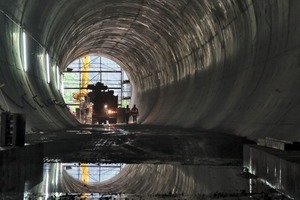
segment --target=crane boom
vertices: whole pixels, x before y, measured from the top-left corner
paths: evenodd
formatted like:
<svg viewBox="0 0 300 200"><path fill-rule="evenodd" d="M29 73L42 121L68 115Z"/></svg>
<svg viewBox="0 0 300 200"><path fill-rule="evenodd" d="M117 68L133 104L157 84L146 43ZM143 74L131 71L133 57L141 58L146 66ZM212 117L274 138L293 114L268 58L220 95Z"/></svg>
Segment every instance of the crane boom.
<svg viewBox="0 0 300 200"><path fill-rule="evenodd" d="M78 102L82 101L83 98L87 96L88 92L88 89L86 89L88 85L89 81L89 73L80 73L81 77L80 87L79 92L73 93L73 97L76 102ZM82 57L83 62L82 71L87 72L89 70L90 64L90 56L86 56Z"/></svg>
<svg viewBox="0 0 300 200"><path fill-rule="evenodd" d="M81 87L83 88L87 88L89 81L89 74L87 73L81 73ZM83 66L82 71L88 71L90 66L90 58L89 56L85 56L81 59L83 59ZM80 94L81 93L87 94L85 96L87 95L88 91L87 89L81 89L81 90Z"/></svg>

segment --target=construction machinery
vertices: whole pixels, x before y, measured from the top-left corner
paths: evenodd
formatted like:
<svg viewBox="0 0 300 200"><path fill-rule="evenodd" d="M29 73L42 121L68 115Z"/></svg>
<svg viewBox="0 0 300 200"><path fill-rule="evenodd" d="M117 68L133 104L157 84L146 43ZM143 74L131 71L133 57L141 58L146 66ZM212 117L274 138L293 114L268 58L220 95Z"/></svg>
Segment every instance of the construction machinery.
<svg viewBox="0 0 300 200"><path fill-rule="evenodd" d="M90 100L93 104L92 120L92 124L98 123L99 124L113 123L117 123L117 114L118 100L118 96L114 96L114 91L108 90L108 87L103 84L104 83L98 82L94 85L88 85L88 89L93 90L87 94Z"/></svg>
<svg viewBox="0 0 300 200"><path fill-rule="evenodd" d="M73 93L73 96L74 100L80 103L82 102L87 95L88 94L88 90L87 88L89 81L89 77L88 73L81 73L81 80L80 85L79 92ZM85 56L81 59L83 60L83 64L82 71L86 72L87 71L89 70L90 64L90 58L89 56Z"/></svg>
<svg viewBox="0 0 300 200"><path fill-rule="evenodd" d="M89 81L89 74L85 72L87 72L89 70L90 64L90 58L89 56L85 56L81 58L83 62L82 71L86 73L81 73L80 74L81 78L79 79L81 80L80 83L79 92L75 92L73 93L73 97L74 101L79 103L80 107L76 109L77 116L80 121L85 124L89 122L89 115L91 108L91 107L88 101L87 96L89 91L87 88Z"/></svg>
<svg viewBox="0 0 300 200"><path fill-rule="evenodd" d="M95 84L89 84L89 75L88 71L90 66L90 56L85 56L82 58L83 62L82 72L81 75L81 80L79 90L79 92L73 93L73 97L76 102L80 103L80 108L78 108L76 112L78 117L82 123L93 123L91 124L100 123L98 124L107 123L117 123L117 118L118 96L114 96L114 91L107 89L109 88L99 81Z"/></svg>

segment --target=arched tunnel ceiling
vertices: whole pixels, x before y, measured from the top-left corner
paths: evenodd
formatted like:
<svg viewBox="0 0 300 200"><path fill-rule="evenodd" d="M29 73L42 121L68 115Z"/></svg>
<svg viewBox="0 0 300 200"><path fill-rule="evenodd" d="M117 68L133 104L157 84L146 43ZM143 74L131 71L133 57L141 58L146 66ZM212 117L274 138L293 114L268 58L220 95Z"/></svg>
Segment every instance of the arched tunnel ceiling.
<svg viewBox="0 0 300 200"><path fill-rule="evenodd" d="M52 1L43 5L33 2L28 11L25 10L26 16L23 23L33 32L38 31L34 35L41 39L43 43L51 45L52 52L57 54L62 66L65 66L76 58L88 53L97 53L105 55L118 61L131 74L131 78L139 80L149 76L153 77L151 81L155 82L159 82L153 74L162 73L175 79L184 78L185 74L177 74L178 72L174 67L177 60L190 54L193 50L197 49L217 33L216 24L219 17L224 17L226 8L232 14L231 18L236 17L232 10L231 6L242 9L246 9L247 3L237 4L219 1L179 1L167 0L163 1L143 0L139 1L90 1L86 2L80 1ZM36 24L31 28L32 23L31 19L35 19L38 14L40 21L37 21L39 29L36 28ZM41 30L46 33L40 36ZM215 12L219 15L215 17Z"/></svg>
<svg viewBox="0 0 300 200"><path fill-rule="evenodd" d="M256 138L267 136L288 139L299 139L296 133L300 131L298 124L299 112L299 42L299 25L297 21L300 4L297 0L286 1L222 0L211 1L205 0L94 0L87 1L75 0L54 0L41 3L39 0L21 0L10 2L1 0L0 4L3 30L18 30L23 29L36 41L34 54L45 51L39 45L44 47L51 57L51 62L63 68L75 59L88 53L100 54L116 61L125 69L133 85L133 100L140 108L140 123L158 124L227 132ZM9 32L2 31L3 38L1 42L7 51L1 53L2 63L19 68L21 53L10 47L14 40ZM35 66L34 74L29 71L26 76L31 87L36 77L43 73L38 66L41 61L32 55L32 62ZM41 93L40 99L47 99L49 93L52 100L57 93L46 84L47 91L41 92L40 86L31 88L32 96ZM48 112L42 107L37 110L53 119L54 111ZM30 112L31 107L25 106L25 112ZM10 88L3 89L6 95ZM24 75L19 75L23 80Z"/></svg>

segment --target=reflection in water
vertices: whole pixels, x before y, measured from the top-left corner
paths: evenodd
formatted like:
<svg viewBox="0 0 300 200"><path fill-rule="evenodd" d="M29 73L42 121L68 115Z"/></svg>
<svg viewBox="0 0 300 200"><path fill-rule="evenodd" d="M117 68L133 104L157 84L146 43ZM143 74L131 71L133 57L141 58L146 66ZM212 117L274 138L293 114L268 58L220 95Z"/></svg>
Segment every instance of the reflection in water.
<svg viewBox="0 0 300 200"><path fill-rule="evenodd" d="M110 169L108 165L100 164L87 164L90 168L89 173L95 173L93 175L89 174L89 182L83 179L81 164L59 163L45 163L44 168L44 181L26 192L25 197L32 197L33 193L37 197L41 197L41 199L49 199L60 196L76 196L88 199L101 199L105 197L107 199L123 199L127 198L134 199L139 199L139 197L156 197L152 199L176 199L216 199L220 198L239 199L239 198L248 199L255 197L274 197L280 195L276 191L272 191L265 185L259 182L256 178L242 174L240 167L228 166L208 166L157 164L126 164L125 166L121 164L114 164ZM107 176L110 175L115 175L109 179L105 178L101 179L101 176ZM99 171L102 166L104 170L103 173ZM287 199L281 195L280 199ZM96 169L96 172L91 172Z"/></svg>
<svg viewBox="0 0 300 200"><path fill-rule="evenodd" d="M26 145L23 147L19 147L13 148L9 147L5 148L0 148L0 199L6 200L10 199L14 200L23 199L23 193L34 186L39 183L43 180L43 144L39 144L35 145Z"/></svg>
<svg viewBox="0 0 300 200"><path fill-rule="evenodd" d="M80 180L86 183L100 183L109 179L117 175L124 166L124 164L118 164L120 163L113 164L93 163L66 163L62 164L63 168L74 178L78 180Z"/></svg>

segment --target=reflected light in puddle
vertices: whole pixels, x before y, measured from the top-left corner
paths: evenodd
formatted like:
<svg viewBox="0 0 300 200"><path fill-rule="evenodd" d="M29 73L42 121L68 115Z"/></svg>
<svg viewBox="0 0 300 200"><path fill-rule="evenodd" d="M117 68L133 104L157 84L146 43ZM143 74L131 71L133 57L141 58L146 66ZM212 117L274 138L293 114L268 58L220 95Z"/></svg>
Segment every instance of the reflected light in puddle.
<svg viewBox="0 0 300 200"><path fill-rule="evenodd" d="M110 179L117 175L125 165L125 164L118 163L114 164L93 163L63 163L62 165L69 175L78 180L82 181L86 183L100 183L102 182Z"/></svg>

